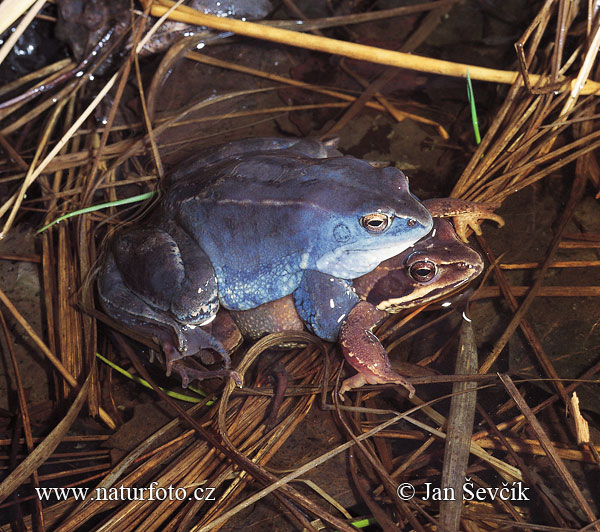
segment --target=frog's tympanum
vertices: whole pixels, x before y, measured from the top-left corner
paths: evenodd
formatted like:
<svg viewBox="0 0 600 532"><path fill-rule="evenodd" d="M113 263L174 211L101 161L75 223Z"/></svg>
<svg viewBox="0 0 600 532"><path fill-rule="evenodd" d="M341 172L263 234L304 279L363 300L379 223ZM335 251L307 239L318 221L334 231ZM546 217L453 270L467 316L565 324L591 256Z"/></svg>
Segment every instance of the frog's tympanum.
<svg viewBox="0 0 600 532"><path fill-rule="evenodd" d="M350 281L373 270L381 262L402 252L428 233L432 227L431 214L409 191L406 176L396 168L375 168L365 161L345 156L319 141L290 139L250 139L231 143L189 160L167 178L164 195L154 218L143 227L125 231L112 240L99 275L98 285L101 302L108 314L144 334L157 337L165 353L168 374L172 367L182 374L182 379L221 375L237 376L229 368L229 360L222 344L201 328L215 317L220 304L231 310L247 310L294 293L302 318L319 326L313 310L324 301L318 291L325 282L335 293L349 291ZM172 362L209 347L224 356L225 369L214 372L195 372Z"/></svg>
<svg viewBox="0 0 600 532"><path fill-rule="evenodd" d="M413 387L400 375L393 371L384 348L371 330L389 314L440 299L462 288L482 272L483 263L478 253L459 240L450 222L436 218L432 233L409 249L381 263L376 269L346 285L344 290L340 290L340 284L330 282L327 276L320 276L318 288L320 300L327 303L303 315L297 300L295 306L291 296L269 303L248 311L230 313L246 337L256 338L268 332L287 330L301 330L304 323L321 338L333 341L337 339L348 363L359 373L343 382L340 393L367 384L396 383L404 386L414 393Z"/></svg>

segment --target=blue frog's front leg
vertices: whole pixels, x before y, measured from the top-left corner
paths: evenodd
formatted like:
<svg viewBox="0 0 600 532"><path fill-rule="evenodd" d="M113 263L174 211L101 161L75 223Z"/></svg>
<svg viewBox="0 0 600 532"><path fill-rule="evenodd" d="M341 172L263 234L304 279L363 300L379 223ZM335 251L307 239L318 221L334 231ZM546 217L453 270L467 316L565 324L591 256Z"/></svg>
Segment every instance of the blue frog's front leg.
<svg viewBox="0 0 600 532"><path fill-rule="evenodd" d="M350 281L337 278L327 274L312 270L306 270L298 287L294 292L295 306L300 317L310 331L322 339L333 342L337 341L341 326L353 307L361 300L354 290Z"/></svg>
<svg viewBox="0 0 600 532"><path fill-rule="evenodd" d="M296 308L303 321L310 330L322 339L334 342L339 340L345 360L359 373L344 381L339 394L365 384L385 384L389 383L400 384L406 387L412 396L415 390L405 378L393 371L386 352L384 348L371 330L388 314L377 309L371 304L361 300L354 290L350 281L340 279L315 271L306 271L299 287L294 293Z"/></svg>

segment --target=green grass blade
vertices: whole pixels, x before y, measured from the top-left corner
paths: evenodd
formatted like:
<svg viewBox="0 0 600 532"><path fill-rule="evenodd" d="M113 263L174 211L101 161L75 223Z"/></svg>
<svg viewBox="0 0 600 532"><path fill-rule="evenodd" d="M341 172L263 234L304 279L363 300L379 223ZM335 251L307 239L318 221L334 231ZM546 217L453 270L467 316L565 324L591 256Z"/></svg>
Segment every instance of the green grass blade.
<svg viewBox="0 0 600 532"><path fill-rule="evenodd" d="M56 224L69 218L86 213L92 212L113 206L118 206L143 201L151 198L158 193L154 191L139 195L111 202L92 206L68 213L58 218L37 231L38 234L46 230Z"/></svg>
<svg viewBox="0 0 600 532"><path fill-rule="evenodd" d="M145 380L132 374L109 360L97 352L96 357L115 370L131 380L141 385L150 389L153 389L151 385ZM172 398L188 402L197 403L201 401L201 399L171 391L165 389L161 387L159 388ZM188 386L188 389L205 398L206 394L201 390ZM210 407L215 401L210 401L205 404Z"/></svg>
<svg viewBox="0 0 600 532"><path fill-rule="evenodd" d="M467 88L467 92L468 100L470 105L472 121L477 145L481 144L481 138L479 128L476 108L473 89L468 67L466 70Z"/></svg>

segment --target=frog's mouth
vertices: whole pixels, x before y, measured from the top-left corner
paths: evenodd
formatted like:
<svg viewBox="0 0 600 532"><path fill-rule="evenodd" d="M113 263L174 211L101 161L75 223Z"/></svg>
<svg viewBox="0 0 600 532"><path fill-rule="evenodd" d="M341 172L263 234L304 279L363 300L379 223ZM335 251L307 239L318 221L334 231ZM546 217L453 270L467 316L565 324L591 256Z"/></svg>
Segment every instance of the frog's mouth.
<svg viewBox="0 0 600 532"><path fill-rule="evenodd" d="M379 242L373 246L363 246L359 248L349 245L341 247L326 253L317 259L316 264L318 270L336 277L346 279L353 279L368 273L374 269L382 262L401 253L416 242L415 238L401 242L396 241L393 245L383 245Z"/></svg>
<svg viewBox="0 0 600 532"><path fill-rule="evenodd" d="M440 273L433 285L431 281L422 285L414 284L410 290L405 294L399 295L390 294L389 298L374 303L378 309L391 313L397 313L409 308L411 308L435 301L441 302L451 298L455 294L463 290L465 286L475 279L483 271L483 263L470 266L468 270L469 274L463 279L457 282L452 281L454 271L452 267L446 267L444 271ZM435 283L441 285L436 287Z"/></svg>

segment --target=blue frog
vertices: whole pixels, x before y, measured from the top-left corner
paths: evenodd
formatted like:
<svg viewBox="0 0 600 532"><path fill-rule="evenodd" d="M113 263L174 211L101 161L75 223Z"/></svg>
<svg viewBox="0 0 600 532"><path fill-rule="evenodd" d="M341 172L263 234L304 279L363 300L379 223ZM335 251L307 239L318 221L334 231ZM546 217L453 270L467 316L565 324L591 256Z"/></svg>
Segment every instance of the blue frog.
<svg viewBox="0 0 600 532"><path fill-rule="evenodd" d="M213 321L220 305L234 311L248 310L291 294L299 301L314 301L323 276L344 290L348 281L370 272L385 260L399 254L430 232L433 224L431 214L409 191L407 177L395 167L376 168L366 161L343 155L328 144L313 140L266 138L232 142L189 159L165 179L165 192L153 217L143 226L124 231L110 241L99 273L98 286L101 304L110 316L145 335L155 337L165 353L167 373L174 367L185 380L220 375L237 376L229 367L229 358L221 343L201 327ZM195 371L173 363L206 348L213 349L223 356L226 368L216 371Z"/></svg>

